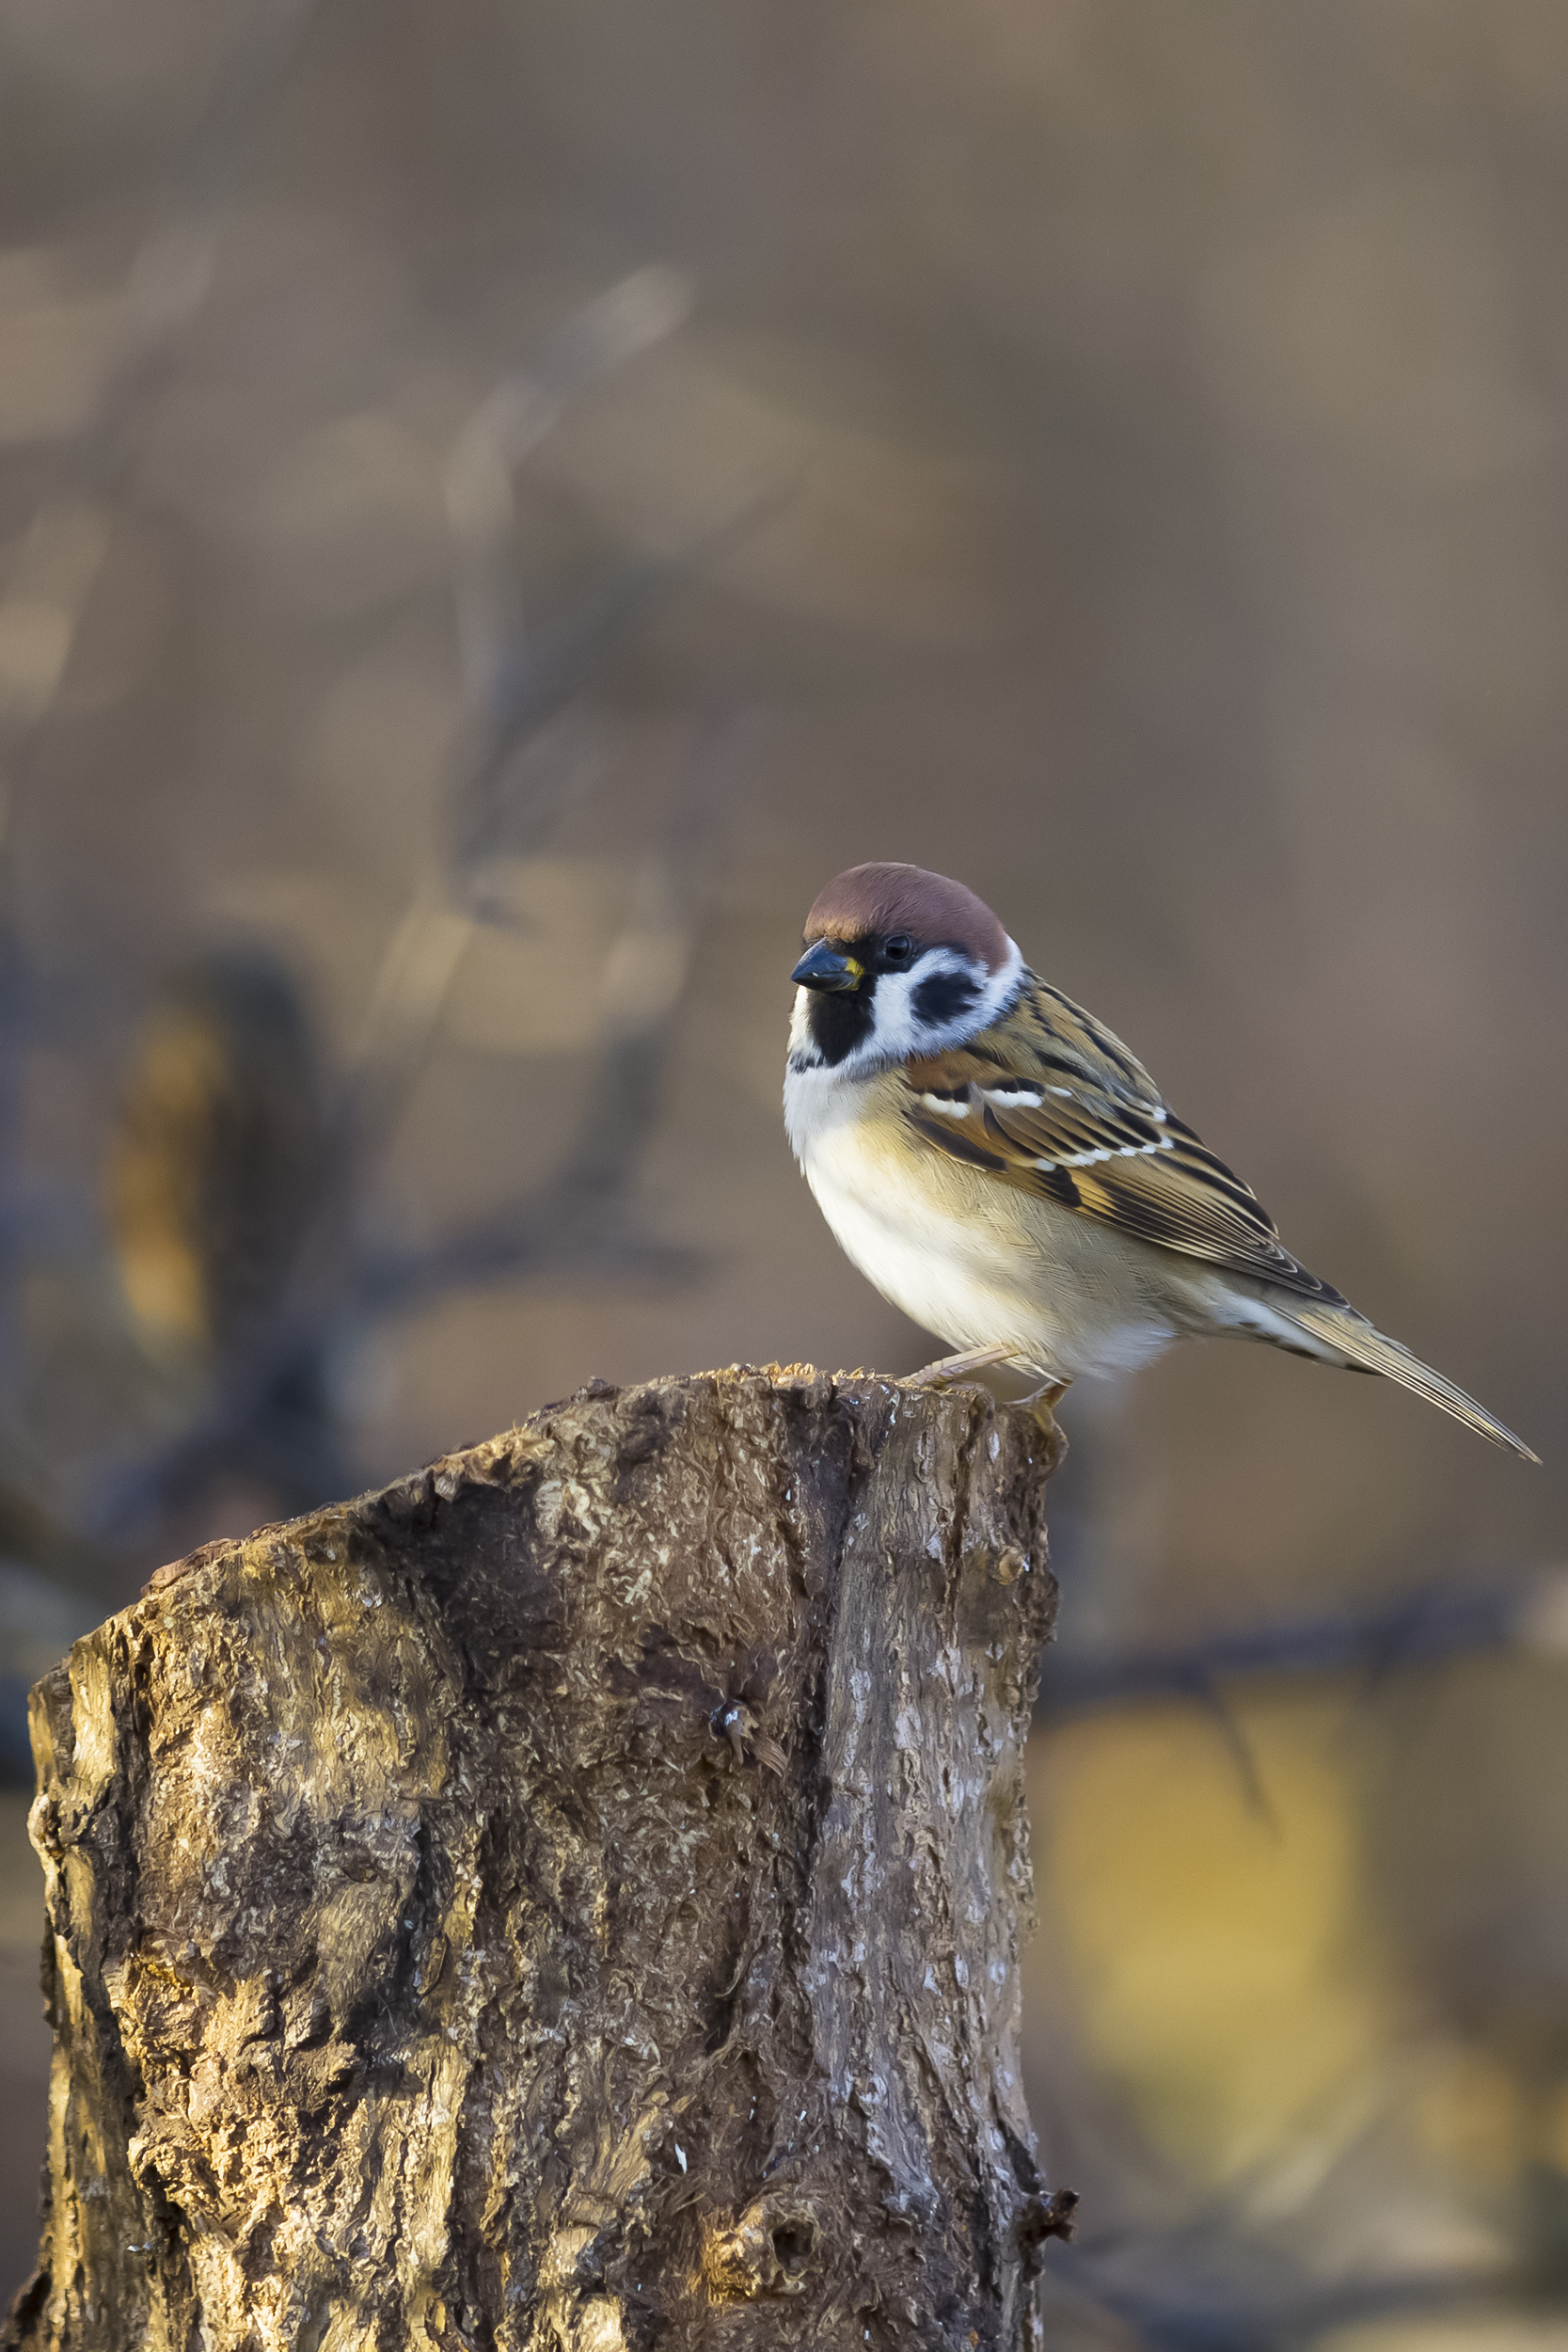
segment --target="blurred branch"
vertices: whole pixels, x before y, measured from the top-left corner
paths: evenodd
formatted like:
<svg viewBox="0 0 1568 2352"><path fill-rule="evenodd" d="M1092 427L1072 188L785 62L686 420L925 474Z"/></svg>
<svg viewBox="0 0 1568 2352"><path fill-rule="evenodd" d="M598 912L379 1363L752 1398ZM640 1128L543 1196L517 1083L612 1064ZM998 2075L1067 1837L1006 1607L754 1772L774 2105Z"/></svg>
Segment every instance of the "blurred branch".
<svg viewBox="0 0 1568 2352"><path fill-rule="evenodd" d="M38 510L0 608L0 853L8 856L16 792L24 754L49 716L110 536L107 505L133 453L133 431L179 340L205 301L257 123L315 0L255 0L241 9L204 109L176 167L158 217L136 248L121 292L118 330L90 421L67 447L59 485Z"/></svg>
<svg viewBox="0 0 1568 2352"><path fill-rule="evenodd" d="M314 1281L294 1284L293 1306L239 1355L208 1410L170 1445L114 1476L101 1491L89 1523L103 1530L137 1528L199 1488L219 1467L243 1462L264 1471L289 1509L298 1495L320 1500L326 1358L341 1331L487 1279L544 1275L565 1280L667 1282L691 1277L694 1253L642 1234L627 1213L626 1191L657 1113L663 1052L689 971L698 914L726 838L734 803L734 721L713 725L671 816L669 836L649 852L633 893L628 923L609 957L605 978L602 1067L577 1138L544 1183L462 1232L402 1256L351 1249L324 1274L311 1307L300 1302Z"/></svg>
<svg viewBox="0 0 1568 2352"><path fill-rule="evenodd" d="M1520 1579L1481 1586L1427 1586L1379 1608L1241 1627L1189 1645L1104 1653L1053 1651L1042 1672L1041 1707L1048 1719L1185 1697L1213 1708L1221 1685L1242 1678L1362 1672L1376 1684L1400 1668L1488 1649L1516 1649L1544 1656L1568 1658L1568 1569L1551 1568Z"/></svg>
<svg viewBox="0 0 1568 2352"><path fill-rule="evenodd" d="M142 239L127 273L110 357L89 421L66 449L57 482L33 517L0 603L0 1169L15 1168L21 1113L21 1050L30 1000L19 932L15 857L17 806L38 742L53 710L83 615L110 540L110 507L133 452L135 425L161 378L176 342L202 305L212 283L216 254L246 162L251 136L314 0L254 0L241 8L205 105L174 169L157 218ZM0 1232L0 1421L13 1420L18 1343L15 1287L18 1252L9 1225Z"/></svg>
<svg viewBox="0 0 1568 2352"><path fill-rule="evenodd" d="M735 716L709 718L665 800L633 884L626 918L599 976L597 1068L578 1130L546 1180L467 1230L405 1254L366 1249L359 1218L375 1164L390 1141L438 1033L452 982L484 913L467 868L498 836L509 758L566 701L580 692L660 586L684 575L693 559L628 568L565 625L534 641L525 631L516 543L514 471L578 393L681 323L690 297L673 272L649 269L624 282L558 330L533 367L503 380L457 434L446 470L467 716L450 793L463 821L453 828L452 867L423 878L388 945L372 993L362 1041L332 1122L331 1167L315 1224L268 1328L236 1350L203 1413L168 1446L112 1478L97 1499L93 1525L144 1525L229 1465L261 1470L287 1509L331 1491L327 1363L344 1333L448 1290L522 1272L617 1280L689 1279L696 1257L640 1232L626 1204L631 1176L657 1115L665 1051L736 802ZM519 805L506 809L509 839L536 854L562 816L566 795L546 764Z"/></svg>
<svg viewBox="0 0 1568 2352"><path fill-rule="evenodd" d="M1291 2352L1318 2342L1332 2330L1430 2317L1491 2314L1514 2299L1504 2277L1457 2276L1450 2271L1318 2279L1244 2240L1212 2233L1141 2232L1125 2239L1096 2241L1081 2233L1055 2259L1044 2285L1043 2310L1048 2330L1087 2304L1132 2328L1148 2352Z"/></svg>
<svg viewBox="0 0 1568 2352"><path fill-rule="evenodd" d="M673 269L655 264L630 276L579 310L550 338L533 364L502 379L480 403L454 437L442 473L445 502L455 552L457 621L466 701L479 731L501 738L531 714L542 675L531 661L516 557L515 473L574 401L628 360L669 336L689 317L693 299L689 282Z"/></svg>
<svg viewBox="0 0 1568 2352"><path fill-rule="evenodd" d="M464 707L459 753L450 789L458 867L493 831L493 803L508 758L587 678L646 600L643 580L617 582L613 596L543 644L533 644L527 628L518 564L515 472L577 397L680 326L691 309L691 292L677 272L655 265L634 274L585 307L547 339L536 361L493 387L455 435L443 469L443 489L453 550L453 585ZM483 913L448 873L423 878L388 947L372 992L344 1114L353 1155L359 1162L381 1147L436 1031L451 984ZM528 804L510 813L528 844L536 847L562 808L562 789L546 770Z"/></svg>

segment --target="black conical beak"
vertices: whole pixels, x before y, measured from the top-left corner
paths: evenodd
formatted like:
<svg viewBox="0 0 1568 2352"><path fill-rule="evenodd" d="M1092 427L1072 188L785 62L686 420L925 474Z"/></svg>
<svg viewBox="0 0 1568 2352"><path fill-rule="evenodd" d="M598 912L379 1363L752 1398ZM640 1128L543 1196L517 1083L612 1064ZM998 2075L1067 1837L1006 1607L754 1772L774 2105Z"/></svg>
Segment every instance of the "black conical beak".
<svg viewBox="0 0 1568 2352"><path fill-rule="evenodd" d="M853 958L836 950L824 937L810 947L794 967L791 977L796 983L823 993L845 993L856 990L864 977L864 967Z"/></svg>

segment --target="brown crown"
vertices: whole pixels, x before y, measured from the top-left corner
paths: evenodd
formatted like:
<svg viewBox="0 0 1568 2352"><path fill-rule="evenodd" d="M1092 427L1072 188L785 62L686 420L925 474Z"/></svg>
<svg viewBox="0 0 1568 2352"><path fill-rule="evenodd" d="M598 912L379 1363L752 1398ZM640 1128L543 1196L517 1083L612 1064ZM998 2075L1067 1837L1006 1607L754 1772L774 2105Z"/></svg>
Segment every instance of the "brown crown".
<svg viewBox="0 0 1568 2352"><path fill-rule="evenodd" d="M909 864L870 862L845 870L820 893L808 916L804 935L809 944L824 937L848 945L872 936L908 932L920 946L953 945L994 973L1005 963L1008 951L1007 936L997 917L975 894L958 882Z"/></svg>

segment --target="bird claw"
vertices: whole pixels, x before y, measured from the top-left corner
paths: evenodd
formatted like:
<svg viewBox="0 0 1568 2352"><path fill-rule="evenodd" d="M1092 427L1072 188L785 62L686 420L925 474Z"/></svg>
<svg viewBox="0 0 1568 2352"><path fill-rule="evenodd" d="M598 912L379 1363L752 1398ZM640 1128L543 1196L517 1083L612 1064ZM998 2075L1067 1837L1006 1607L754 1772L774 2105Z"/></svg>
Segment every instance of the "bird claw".
<svg viewBox="0 0 1568 2352"><path fill-rule="evenodd" d="M902 1384L907 1388L941 1392L961 1382L979 1370L1006 1361L1014 1351L1008 1343L997 1343L938 1359L906 1378Z"/></svg>

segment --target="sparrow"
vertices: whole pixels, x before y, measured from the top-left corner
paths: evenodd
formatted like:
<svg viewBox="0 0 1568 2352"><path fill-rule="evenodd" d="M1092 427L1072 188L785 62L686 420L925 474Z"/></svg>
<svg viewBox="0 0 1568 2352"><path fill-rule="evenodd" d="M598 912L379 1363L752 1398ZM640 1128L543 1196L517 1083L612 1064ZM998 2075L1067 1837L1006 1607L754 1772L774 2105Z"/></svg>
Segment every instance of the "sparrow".
<svg viewBox="0 0 1568 2352"><path fill-rule="evenodd" d="M799 961L784 1097L786 1133L814 1196L845 1252L888 1300L958 1350L915 1376L930 1384L999 1361L1040 1375L1054 1399L1076 1377L1109 1377L1144 1365L1176 1341L1226 1335L1261 1341L1338 1367L1387 1375L1526 1461L1539 1457L1478 1403L1373 1325L1287 1250L1257 1196L1173 1112L1145 1068L1111 1031L1029 968L995 914L964 884L911 865L871 862L840 873L811 908Z"/></svg>

